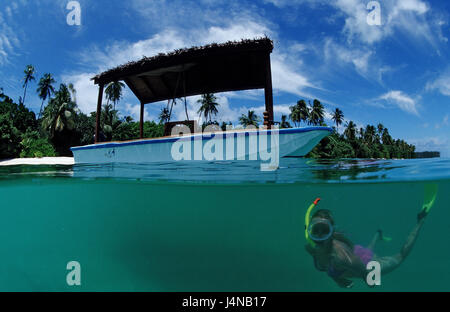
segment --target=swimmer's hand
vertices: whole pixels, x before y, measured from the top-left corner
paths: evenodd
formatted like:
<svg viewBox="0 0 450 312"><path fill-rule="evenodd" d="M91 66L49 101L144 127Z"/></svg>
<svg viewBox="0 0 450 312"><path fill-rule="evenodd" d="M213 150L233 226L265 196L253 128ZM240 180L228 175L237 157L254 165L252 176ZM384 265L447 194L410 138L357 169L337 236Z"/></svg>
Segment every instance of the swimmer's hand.
<svg viewBox="0 0 450 312"><path fill-rule="evenodd" d="M428 214L429 213L424 210L422 210L417 216L417 222L419 223L423 220L425 219Z"/></svg>
<svg viewBox="0 0 450 312"><path fill-rule="evenodd" d="M349 289L353 287L354 285L353 281L348 281L349 283L344 287L348 289Z"/></svg>
<svg viewBox="0 0 450 312"><path fill-rule="evenodd" d="M353 281L347 279L341 278L333 278L336 283L337 283L339 287L343 288L347 288L348 289L352 288L354 284Z"/></svg>

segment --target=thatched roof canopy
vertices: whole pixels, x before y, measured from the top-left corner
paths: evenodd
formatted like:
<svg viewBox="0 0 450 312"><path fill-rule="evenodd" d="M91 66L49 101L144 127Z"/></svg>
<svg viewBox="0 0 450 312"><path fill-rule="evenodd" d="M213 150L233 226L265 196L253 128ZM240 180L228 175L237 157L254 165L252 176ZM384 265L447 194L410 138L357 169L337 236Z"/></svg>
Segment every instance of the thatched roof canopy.
<svg viewBox="0 0 450 312"><path fill-rule="evenodd" d="M143 104L151 103L164 100L207 93L213 93L264 88L266 84L266 78L268 57L273 49L273 42L268 38L252 40L243 40L239 42L229 42L222 44L212 44L205 46L179 50L166 54L161 54L151 57L145 57L138 61L128 63L100 74L93 78L95 84L104 85L113 81L124 81Z"/></svg>

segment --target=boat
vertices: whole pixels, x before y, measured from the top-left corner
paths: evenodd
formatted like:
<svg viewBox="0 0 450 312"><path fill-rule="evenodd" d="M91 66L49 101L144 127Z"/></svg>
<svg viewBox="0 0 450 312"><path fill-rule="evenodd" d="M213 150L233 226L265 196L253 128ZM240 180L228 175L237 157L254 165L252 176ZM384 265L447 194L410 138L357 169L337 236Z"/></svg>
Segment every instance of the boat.
<svg viewBox="0 0 450 312"><path fill-rule="evenodd" d="M266 161L270 163L281 157L301 157L307 154L325 137L332 133L333 129L326 127L308 127L302 128L255 130L240 130L212 133L205 133L181 136L174 136L159 138L138 140L123 142L108 142L71 148L76 164L116 163L138 163L184 161L220 161L245 160Z"/></svg>
<svg viewBox="0 0 450 312"><path fill-rule="evenodd" d="M268 37L251 40L244 40L177 50L173 52L144 58L109 70L91 78L99 88L97 107L95 135L95 144L71 148L76 164L123 163L144 163L186 161L208 161L253 160L268 164L270 168L277 168L279 157L298 156L305 156L325 137L334 131L328 127L314 127L278 129L274 120L271 64L270 55L273 49L273 42ZM264 121L262 129L227 129L227 131L212 131L202 132L200 127L186 115L187 120L165 123L164 137L148 139L144 138L144 105L164 101L173 102L179 98L184 98L186 106L186 97L208 93L214 93L247 90L264 89L265 102ZM105 85L115 81L124 81L140 102L140 139L123 142L101 142L101 131L100 118ZM180 132L179 127L185 129Z"/></svg>

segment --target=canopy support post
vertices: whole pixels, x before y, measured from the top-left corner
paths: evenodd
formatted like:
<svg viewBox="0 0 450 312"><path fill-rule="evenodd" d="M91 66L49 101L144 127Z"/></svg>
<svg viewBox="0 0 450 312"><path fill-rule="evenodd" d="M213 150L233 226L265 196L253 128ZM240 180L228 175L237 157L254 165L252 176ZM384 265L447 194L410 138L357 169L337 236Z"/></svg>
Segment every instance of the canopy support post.
<svg viewBox="0 0 450 312"><path fill-rule="evenodd" d="M99 143L100 125L100 121L102 105L103 96L104 84L99 84L99 91L97 107L96 119L95 138L95 143Z"/></svg>
<svg viewBox="0 0 450 312"><path fill-rule="evenodd" d="M266 66L265 75L265 106L267 114L267 120L265 120L264 124L266 125L269 130L274 123L273 106L273 97L272 82L271 63L270 54L268 54L265 66Z"/></svg>
<svg viewBox="0 0 450 312"><path fill-rule="evenodd" d="M143 139L144 135L144 105L141 101L140 112L140 139Z"/></svg>

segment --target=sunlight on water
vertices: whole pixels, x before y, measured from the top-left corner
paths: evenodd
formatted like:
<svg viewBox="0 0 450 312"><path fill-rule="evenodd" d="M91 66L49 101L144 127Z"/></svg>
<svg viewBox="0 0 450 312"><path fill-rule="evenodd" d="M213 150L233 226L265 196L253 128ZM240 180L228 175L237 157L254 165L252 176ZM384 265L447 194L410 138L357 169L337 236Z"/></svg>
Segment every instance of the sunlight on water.
<svg viewBox="0 0 450 312"><path fill-rule="evenodd" d="M326 274L316 271L311 258L304 249L304 216L306 209L316 197L322 197L320 207L333 210L338 227L356 243L367 244L376 230L381 229L394 239L391 243L379 243L375 252L380 255L391 255L397 252L416 221L416 216L422 206L424 185L434 183L439 185L438 198L411 254L398 270L382 278L382 287L371 289L362 283L356 283L354 291L448 291L450 276L449 221L450 181L450 161L446 159L377 161L350 160L342 161L317 161L302 159L282 159L280 171L260 172L258 163L235 162L222 164L200 163L158 164L131 164L96 166L19 166L0 169L0 232L2 264L0 271L0 290L55 291L93 290L156 291L333 291L340 290ZM66 284L67 262L77 260L82 267L82 286L74 289Z"/></svg>

